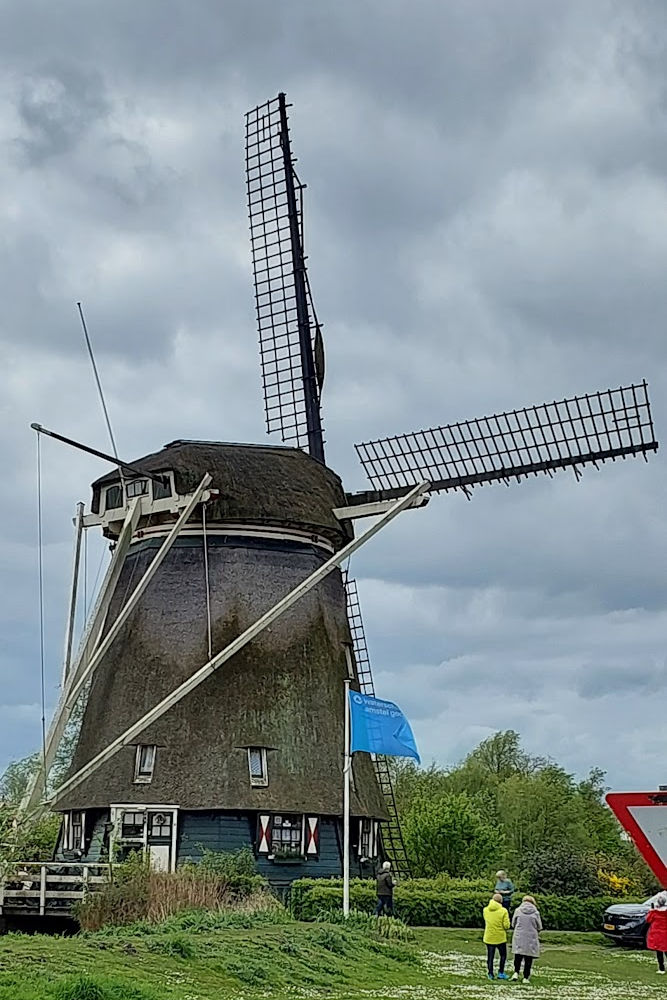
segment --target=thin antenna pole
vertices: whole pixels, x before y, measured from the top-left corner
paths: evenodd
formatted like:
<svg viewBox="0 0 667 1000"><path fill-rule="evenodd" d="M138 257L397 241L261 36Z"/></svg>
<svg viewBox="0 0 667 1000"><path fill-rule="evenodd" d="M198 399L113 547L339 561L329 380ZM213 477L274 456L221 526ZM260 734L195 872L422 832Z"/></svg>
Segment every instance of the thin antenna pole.
<svg viewBox="0 0 667 1000"><path fill-rule="evenodd" d="M77 302L77 306L79 313L86 343L96 383L107 428L114 456L118 459L118 453L107 407L90 339L83 311L81 302Z"/></svg>
<svg viewBox="0 0 667 1000"><path fill-rule="evenodd" d="M40 666L41 706L42 752L42 758L44 789L44 797L47 798L47 787L48 777L46 765L46 724L45 657L44 608L43 556L42 484L41 441L41 436L37 433L37 522L38 544L38 578L39 600L39 632Z"/></svg>
<svg viewBox="0 0 667 1000"><path fill-rule="evenodd" d="M287 204L294 269L295 292L301 361L303 378L306 417L309 453L324 465L324 450L319 401L319 390L314 361L306 285L306 277L304 256L300 230L294 182L294 173L289 138L286 98L285 93L279 93L279 102L281 138L285 176Z"/></svg>

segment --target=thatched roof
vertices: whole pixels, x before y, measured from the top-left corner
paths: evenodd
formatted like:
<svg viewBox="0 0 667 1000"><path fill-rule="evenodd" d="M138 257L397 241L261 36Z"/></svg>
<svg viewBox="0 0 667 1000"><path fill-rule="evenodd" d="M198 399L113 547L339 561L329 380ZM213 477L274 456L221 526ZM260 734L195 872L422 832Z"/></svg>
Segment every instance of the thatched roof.
<svg viewBox="0 0 667 1000"><path fill-rule="evenodd" d="M185 809L261 810L341 815L342 803L343 708L346 670L343 643L350 639L341 573L336 570L217 672L144 733L138 742L158 745L157 764L152 784L133 785L134 749L128 747L55 806L59 809L105 807L112 803L176 804ZM208 660L205 577L202 538L180 537L95 675L73 764L76 770ZM325 553L309 545L223 537L210 539L209 559L214 652L221 649L324 561ZM353 813L384 818L386 810L368 756L357 754ZM156 540L131 546L112 603L108 622L114 621L133 583L138 580L155 552ZM269 787L251 788L245 746L268 747ZM238 482L243 505L251 495L266 509L284 510L284 495L263 498L252 483ZM335 494L335 477L318 465L319 488L313 506L324 523L325 490ZM307 479L312 460L288 450L270 468L305 470ZM184 486L188 488L211 459L196 449L202 463ZM294 496L297 484L290 482L287 490Z"/></svg>
<svg viewBox="0 0 667 1000"><path fill-rule="evenodd" d="M325 536L337 545L349 537L349 526L344 526L332 515L333 508L345 505L346 498L339 476L299 449L277 446L194 441L173 441L160 451L129 463L144 471L154 473L173 471L177 491L181 496L194 490L206 472L212 475L212 487L220 492L219 500L209 506L209 520L299 528ZM119 481L119 472L115 470L93 483L92 511L99 512L101 488Z"/></svg>

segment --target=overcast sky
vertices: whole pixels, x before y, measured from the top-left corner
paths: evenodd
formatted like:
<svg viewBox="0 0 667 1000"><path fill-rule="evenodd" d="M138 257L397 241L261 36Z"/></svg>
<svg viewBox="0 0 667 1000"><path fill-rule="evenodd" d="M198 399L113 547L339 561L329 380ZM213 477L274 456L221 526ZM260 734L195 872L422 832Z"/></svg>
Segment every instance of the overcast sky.
<svg viewBox="0 0 667 1000"><path fill-rule="evenodd" d="M0 484L0 767L38 747L40 733L34 420L106 450L108 443L75 309L84 301L121 454L134 458L178 437L264 441L244 188L243 112L284 89L293 104L290 122L300 176L308 183L306 217L310 277L326 340L327 376L324 404L328 460L352 490L366 487L352 447L358 441L648 378L658 439L666 427L667 185L667 4L662 0L355 0L140 0L5 0L0 7L0 336L2 345L0 446L4 472ZM362 550L352 568L359 584L379 695L399 701L411 718L424 759L450 765L497 728L516 728L532 752L551 755L578 775L601 765L615 789L652 787L667 780L667 602L663 456L587 471L578 485L571 475L476 491L471 502L460 496L437 496L426 510L408 512ZM47 698L52 707L57 696L71 555L73 507L106 466L47 440L43 445ZM90 538L88 590L92 590L101 548Z"/></svg>

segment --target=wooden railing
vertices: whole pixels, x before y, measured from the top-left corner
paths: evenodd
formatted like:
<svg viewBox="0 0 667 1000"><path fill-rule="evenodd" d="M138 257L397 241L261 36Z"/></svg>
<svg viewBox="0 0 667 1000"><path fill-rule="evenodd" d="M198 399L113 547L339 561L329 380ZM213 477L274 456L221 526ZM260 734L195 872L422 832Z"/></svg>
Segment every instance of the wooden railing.
<svg viewBox="0 0 667 1000"><path fill-rule="evenodd" d="M110 866L106 864L91 864L52 862L45 863L13 863L11 869L0 875L0 913L43 915L57 913L66 915L76 903L85 898L87 894L110 880Z"/></svg>

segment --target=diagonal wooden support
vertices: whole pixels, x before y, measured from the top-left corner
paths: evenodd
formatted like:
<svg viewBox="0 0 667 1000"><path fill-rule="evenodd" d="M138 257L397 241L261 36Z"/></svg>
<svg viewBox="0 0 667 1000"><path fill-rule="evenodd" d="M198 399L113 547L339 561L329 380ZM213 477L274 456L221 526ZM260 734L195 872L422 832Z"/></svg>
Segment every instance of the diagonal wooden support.
<svg viewBox="0 0 667 1000"><path fill-rule="evenodd" d="M81 671L80 675L66 699L67 708L72 711L82 690L93 674L100 662L127 621L132 612L162 563L211 482L211 475L206 473L184 508L133 592L104 638L98 645L86 667Z"/></svg>
<svg viewBox="0 0 667 1000"><path fill-rule="evenodd" d="M19 809L19 814L33 811L42 799L46 778L53 764L59 745L72 712L67 709L68 694L92 655L105 621L111 599L120 575L124 559L141 512L140 498L136 498L130 504L109 565L79 647L76 659L69 672L67 680L63 687L57 708L48 731L44 752L39 768L29 783Z"/></svg>
<svg viewBox="0 0 667 1000"><path fill-rule="evenodd" d="M51 801L51 805L57 805L58 800L78 786L147 728L155 722L216 671L221 665L232 657L344 561L406 508L410 506L413 500L428 490L430 483L422 482L401 498L372 525L357 538L351 541L269 610L224 649L210 660L93 758L59 787Z"/></svg>
<svg viewBox="0 0 667 1000"><path fill-rule="evenodd" d="M64 688L67 681L70 669L72 653L79 576L81 556L81 547L83 532L84 503L78 503L76 508L75 527L75 539L72 578L72 582L67 620L63 666L62 684Z"/></svg>

